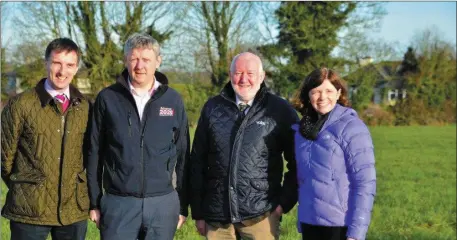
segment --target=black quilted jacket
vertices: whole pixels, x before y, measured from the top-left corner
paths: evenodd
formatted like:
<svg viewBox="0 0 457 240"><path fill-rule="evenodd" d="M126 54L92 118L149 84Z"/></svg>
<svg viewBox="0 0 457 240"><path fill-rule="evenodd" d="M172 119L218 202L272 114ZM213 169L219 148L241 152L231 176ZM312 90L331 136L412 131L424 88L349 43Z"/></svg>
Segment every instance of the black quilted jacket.
<svg viewBox="0 0 457 240"><path fill-rule="evenodd" d="M253 104L244 119L237 107L234 92L229 82L219 95L208 100L204 106L196 129L191 156L192 173L190 178L192 196L191 201L192 218L197 219L203 219L207 221L230 222L238 222L259 216L273 210L279 203L283 208L284 212L288 212L296 204L297 196L296 168L294 157L293 131L290 126L299 121L297 114L291 106L284 100L268 92L264 82L254 100ZM282 185L283 175L283 153L287 164L288 172L284 174L284 181Z"/></svg>

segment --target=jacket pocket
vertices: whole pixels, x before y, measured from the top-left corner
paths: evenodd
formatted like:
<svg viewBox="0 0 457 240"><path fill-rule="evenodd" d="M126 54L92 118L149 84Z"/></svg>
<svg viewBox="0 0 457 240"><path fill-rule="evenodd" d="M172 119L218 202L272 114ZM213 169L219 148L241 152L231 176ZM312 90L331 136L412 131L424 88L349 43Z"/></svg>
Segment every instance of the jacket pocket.
<svg viewBox="0 0 457 240"><path fill-rule="evenodd" d="M35 157L36 159L40 159L42 155L43 143L43 136L40 134L38 134L37 141Z"/></svg>
<svg viewBox="0 0 457 240"><path fill-rule="evenodd" d="M77 174L76 185L76 201L79 209L83 211L85 211L89 209L89 199L88 194L87 177L85 171L84 171Z"/></svg>
<svg viewBox="0 0 457 240"><path fill-rule="evenodd" d="M172 142L169 146L160 150L159 153L160 158L165 159L165 167L168 172L172 171L174 168L174 164L176 164L176 159L175 159L177 154L176 147Z"/></svg>
<svg viewBox="0 0 457 240"><path fill-rule="evenodd" d="M128 120L127 118L128 122L128 136L131 137L132 137L132 119L131 115L132 115L131 111L129 109L128 116Z"/></svg>
<svg viewBox="0 0 457 240"><path fill-rule="evenodd" d="M46 207L46 200L47 193L45 193L46 189L44 182L45 178L41 173L29 173L13 174L10 177L10 186L11 192L7 201L8 208L11 213L31 217L38 217L42 215L45 211Z"/></svg>
<svg viewBox="0 0 457 240"><path fill-rule="evenodd" d="M169 180L171 180L172 185L175 189L177 185L177 177L175 172L175 168L177 161L176 156L177 154L176 147L173 143L169 152L168 151L167 169Z"/></svg>
<svg viewBox="0 0 457 240"><path fill-rule="evenodd" d="M335 174L333 170L332 172L332 182L334 183L334 187L336 195L338 199L339 206L342 211L345 212L344 208L343 207L343 199L340 193L340 188L338 179L335 176Z"/></svg>

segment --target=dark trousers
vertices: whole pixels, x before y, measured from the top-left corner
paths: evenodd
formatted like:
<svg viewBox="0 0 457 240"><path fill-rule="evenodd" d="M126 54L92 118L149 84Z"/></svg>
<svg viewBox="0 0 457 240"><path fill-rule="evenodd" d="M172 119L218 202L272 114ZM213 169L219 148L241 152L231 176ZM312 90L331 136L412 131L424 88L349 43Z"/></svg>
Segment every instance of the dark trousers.
<svg viewBox="0 0 457 240"><path fill-rule="evenodd" d="M346 240L347 227L336 227L318 226L302 223L301 224L302 239L305 240Z"/></svg>
<svg viewBox="0 0 457 240"><path fill-rule="evenodd" d="M180 208L178 195L175 190L167 195L144 198L140 198L125 196L120 196L109 194L102 195L101 204L101 221L100 232L102 240L133 240L137 239L144 240L172 240L175 234L178 221Z"/></svg>
<svg viewBox="0 0 457 240"><path fill-rule="evenodd" d="M86 235L87 229L87 220L78 222L64 226L50 226L40 225L28 224L12 221L10 221L11 240L46 240L50 232L53 240L84 240Z"/></svg>

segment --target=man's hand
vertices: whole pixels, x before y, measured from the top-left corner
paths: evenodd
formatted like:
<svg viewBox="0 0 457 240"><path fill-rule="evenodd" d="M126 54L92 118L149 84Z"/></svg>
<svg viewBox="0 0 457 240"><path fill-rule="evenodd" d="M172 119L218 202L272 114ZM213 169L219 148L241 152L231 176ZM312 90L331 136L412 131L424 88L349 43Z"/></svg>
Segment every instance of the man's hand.
<svg viewBox="0 0 457 240"><path fill-rule="evenodd" d="M278 207L270 214L273 214L277 216L279 218L281 217L283 213L283 209L282 209L281 205L276 206Z"/></svg>
<svg viewBox="0 0 457 240"><path fill-rule="evenodd" d="M180 229L185 222L186 221L186 217L182 215L179 215L179 221L178 219L177 229Z"/></svg>
<svg viewBox="0 0 457 240"><path fill-rule="evenodd" d="M206 224L205 220L196 220L196 226L197 230L201 236L206 236L207 229L206 228Z"/></svg>
<svg viewBox="0 0 457 240"><path fill-rule="evenodd" d="M100 210L96 209L92 210L90 210L90 220L96 223L97 228L99 228L99 226L101 215Z"/></svg>

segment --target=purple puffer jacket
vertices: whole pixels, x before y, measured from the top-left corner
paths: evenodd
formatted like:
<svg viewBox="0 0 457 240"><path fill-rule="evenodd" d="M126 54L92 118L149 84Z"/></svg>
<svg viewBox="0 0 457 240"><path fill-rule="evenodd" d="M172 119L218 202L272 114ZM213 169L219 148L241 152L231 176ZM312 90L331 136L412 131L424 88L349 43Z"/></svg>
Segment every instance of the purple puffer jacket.
<svg viewBox="0 0 457 240"><path fill-rule="evenodd" d="M356 112L352 109L336 104L318 135L315 141L307 140L299 132L297 123L291 127L295 130L295 149L299 187L298 222L323 226L348 226L347 236L359 240L364 240L370 221L376 187L375 161L372 140L368 128L358 117Z"/></svg>

